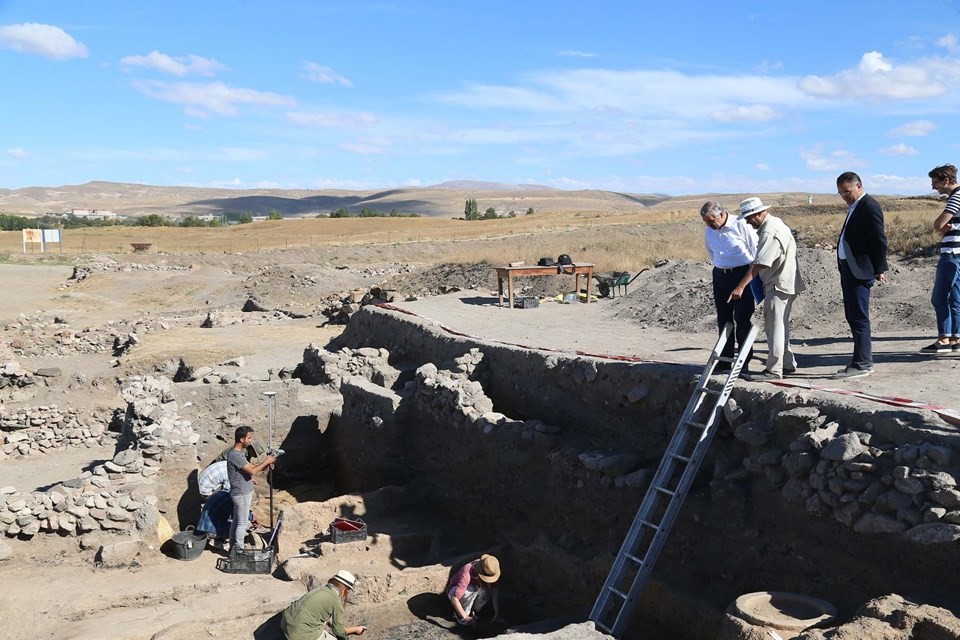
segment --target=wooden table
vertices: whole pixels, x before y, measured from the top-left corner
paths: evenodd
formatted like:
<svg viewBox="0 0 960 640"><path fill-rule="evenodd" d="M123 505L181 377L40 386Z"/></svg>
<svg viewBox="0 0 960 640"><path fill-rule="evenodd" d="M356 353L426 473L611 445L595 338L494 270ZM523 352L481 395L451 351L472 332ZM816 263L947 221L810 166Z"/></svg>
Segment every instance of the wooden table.
<svg viewBox="0 0 960 640"><path fill-rule="evenodd" d="M579 296L581 276L586 276L586 302L590 301L594 263L574 263L570 265L561 266L557 265L549 266L523 266L513 267L507 266L495 267L498 279L499 306L503 305L503 281L507 280L509 306L512 310L514 303L514 278L520 276L575 275L576 292Z"/></svg>

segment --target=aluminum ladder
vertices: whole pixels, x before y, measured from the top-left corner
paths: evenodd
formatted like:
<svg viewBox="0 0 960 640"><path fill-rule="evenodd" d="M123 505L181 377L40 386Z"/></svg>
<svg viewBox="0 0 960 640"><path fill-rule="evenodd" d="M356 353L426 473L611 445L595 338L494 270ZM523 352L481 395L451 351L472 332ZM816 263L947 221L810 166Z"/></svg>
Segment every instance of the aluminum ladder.
<svg viewBox="0 0 960 640"><path fill-rule="evenodd" d="M743 346L734 359L720 356L733 331L733 323L727 323L717 342L667 448L628 533L589 616L598 630L619 638L626 629L641 594L716 431L721 412L746 361L759 329L753 325ZM709 388L707 384L718 362L730 363L731 369L721 390ZM711 403L705 401L709 395L716 399Z"/></svg>

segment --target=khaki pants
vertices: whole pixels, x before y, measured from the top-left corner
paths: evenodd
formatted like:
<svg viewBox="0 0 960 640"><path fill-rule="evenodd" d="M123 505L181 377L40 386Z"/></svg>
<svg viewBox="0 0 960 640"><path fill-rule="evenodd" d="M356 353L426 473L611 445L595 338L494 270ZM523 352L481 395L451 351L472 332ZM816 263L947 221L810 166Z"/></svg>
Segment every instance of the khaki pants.
<svg viewBox="0 0 960 640"><path fill-rule="evenodd" d="M764 298L764 317L768 351L765 369L782 377L784 369L797 369L795 356L790 346L789 327L791 310L796 294L787 294L767 289Z"/></svg>

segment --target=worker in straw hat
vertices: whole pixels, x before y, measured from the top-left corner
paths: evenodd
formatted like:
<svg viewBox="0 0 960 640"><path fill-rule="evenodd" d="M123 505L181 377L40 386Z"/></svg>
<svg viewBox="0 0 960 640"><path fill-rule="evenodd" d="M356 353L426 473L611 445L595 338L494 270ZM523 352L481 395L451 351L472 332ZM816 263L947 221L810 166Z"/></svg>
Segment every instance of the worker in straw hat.
<svg viewBox="0 0 960 640"><path fill-rule="evenodd" d="M457 622L462 625L476 625L477 621L476 613L480 611L488 601L492 600L494 614L491 623L499 618L499 599L496 584L500 577L500 567L498 559L494 555L484 554L477 560L467 563L455 573L448 584L447 595L453 606Z"/></svg>
<svg viewBox="0 0 960 640"><path fill-rule="evenodd" d="M290 605L282 612L281 627L286 640L343 640L349 635L361 635L367 630L365 626L345 627L343 623L343 611L349 594L354 587L356 579L353 574L345 570L339 570L328 582L325 586L312 590Z"/></svg>

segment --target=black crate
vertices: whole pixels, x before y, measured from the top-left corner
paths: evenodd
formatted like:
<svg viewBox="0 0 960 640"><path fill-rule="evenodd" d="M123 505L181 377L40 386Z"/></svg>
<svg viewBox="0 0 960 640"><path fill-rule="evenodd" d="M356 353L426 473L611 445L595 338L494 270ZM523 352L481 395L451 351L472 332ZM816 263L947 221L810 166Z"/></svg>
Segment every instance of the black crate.
<svg viewBox="0 0 960 640"><path fill-rule="evenodd" d="M227 558L219 558L217 562L217 568L222 571L230 573L257 574L269 574L272 570L274 558L274 548L268 547L261 549L243 549Z"/></svg>
<svg viewBox="0 0 960 640"><path fill-rule="evenodd" d="M362 519L355 519L337 518L330 524L329 531L332 542L335 544L365 540L367 536L367 527L365 523Z"/></svg>

